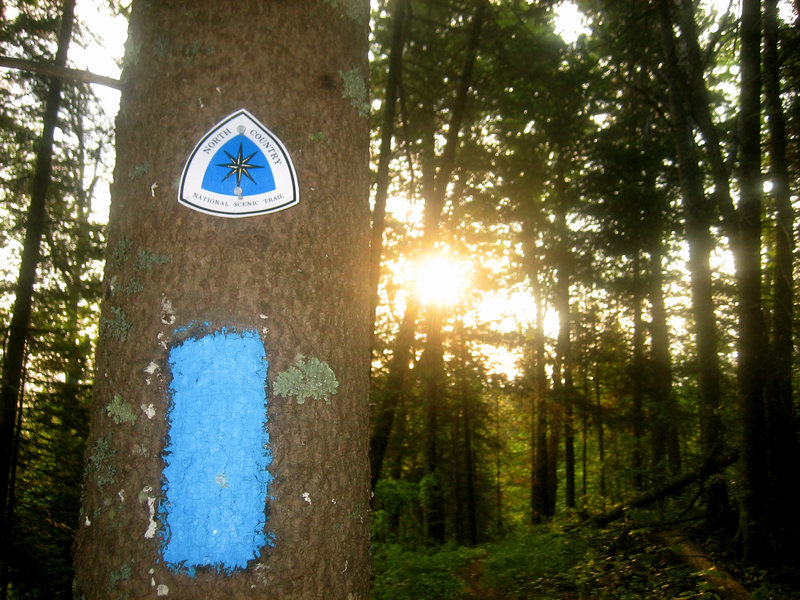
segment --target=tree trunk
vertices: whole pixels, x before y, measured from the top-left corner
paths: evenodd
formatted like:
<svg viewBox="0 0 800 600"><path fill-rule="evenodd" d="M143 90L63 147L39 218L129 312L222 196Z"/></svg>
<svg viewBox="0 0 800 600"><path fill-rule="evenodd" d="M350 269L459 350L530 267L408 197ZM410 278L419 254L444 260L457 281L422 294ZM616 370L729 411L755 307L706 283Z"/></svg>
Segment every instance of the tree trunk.
<svg viewBox="0 0 800 600"><path fill-rule="evenodd" d="M409 386L410 363L413 357L412 351L417 318L419 311L419 304L411 298L407 304L395 343L394 352L389 367L386 392L381 401L380 407L376 408L370 441L371 487L373 492L381 475L384 460L392 433L398 407Z"/></svg>
<svg viewBox="0 0 800 600"><path fill-rule="evenodd" d="M742 467L740 524L743 546L743 555L746 560L764 560L771 533L768 528L768 481L767 477L764 397L765 383L766 330L762 312L761 289L761 236L760 107L760 49L761 35L760 0L743 0L741 22L741 51L740 130L741 156L739 172L740 197L738 207L740 219L738 236L734 249L737 276L739 325L738 368L740 412L742 429L741 452Z"/></svg>
<svg viewBox="0 0 800 600"><path fill-rule="evenodd" d="M778 530L783 551L791 554L796 545L794 541L800 532L800 522L795 509L796 499L800 494L800 485L796 476L796 466L800 460L800 450L794 426L796 417L792 399L793 315L794 292L793 287L794 215L790 200L789 173L787 162L785 120L780 94L780 63L778 53L778 13L777 0L765 0L764 18L765 24L764 60L766 108L769 138L770 175L775 214L774 236L775 240L775 263L772 320L771 376L766 400L768 468L774 519L783 526Z"/></svg>
<svg viewBox="0 0 800 600"><path fill-rule="evenodd" d="M427 534L434 542L443 543L445 538L444 517L444 507L441 496L441 479L438 469L439 462L437 444L439 413L445 387L445 380L441 329L443 316L441 307L431 305L426 308L426 332L427 336L422 362L423 386L426 402L426 475L430 478L432 486L427 509ZM466 110L466 104L470 87L486 8L486 1L482 0L478 3L472 22L466 49L465 60L448 125L446 143L439 161L432 194L426 194L423 253L433 251L439 236L439 224L448 186L455 166L455 158ZM433 130L427 141L428 151L432 156L434 144Z"/></svg>
<svg viewBox="0 0 800 600"><path fill-rule="evenodd" d="M383 119L381 129L381 138L376 179L376 187L372 221L370 248L370 284L372 292L371 317L373 325L378 302L378 290L385 224L385 214L387 194L390 181L389 166L392 157L391 144L393 138L396 108L401 70L403 49L405 40L406 12L408 0L392 0L392 39L389 57L389 64L383 110Z"/></svg>
<svg viewBox="0 0 800 600"><path fill-rule="evenodd" d="M642 490L644 486L644 455L643 451L644 443L644 330L642 315L642 307L643 297L640 266L640 251L636 250L633 259L633 338L631 383L632 387L632 412L631 416L633 440L632 465L633 485L636 490Z"/></svg>
<svg viewBox="0 0 800 600"><path fill-rule="evenodd" d="M234 11L220 11L218 3L182 1L167 3L136 1L132 7L117 136L117 161L109 226L109 242L83 507L76 546L76 591L87 599L116 597L245 598L367 598L369 586L369 483L368 462L369 280L368 129L366 95L368 7L366 0L341 4L304 0L285 2L242 1ZM218 122L244 107L282 140L296 168L300 203L279 212L243 218L226 218L193 210L177 202L173 186L195 144ZM245 126L229 141L255 139Z"/></svg>
<svg viewBox="0 0 800 600"><path fill-rule="evenodd" d="M537 255L531 262L532 266L528 275L532 288L535 307L536 320L534 336L534 378L531 411L531 520L533 524L539 523L546 516L550 514L548 507L549 474L548 469L548 422L547 385L545 365L544 314L539 268L540 261Z"/></svg>
<svg viewBox="0 0 800 600"><path fill-rule="evenodd" d="M650 283L649 296L651 308L652 329L651 336L651 356L653 379L652 387L653 407L654 465L657 477L663 473L663 463L668 464L670 474L677 474L681 469L680 441L675 423L678 416L678 408L672 395L672 374L667 319L663 291L663 273L661 263L663 255L663 246L660 235L654 237L653 247L650 252Z"/></svg>
<svg viewBox="0 0 800 600"><path fill-rule="evenodd" d="M721 450L722 439L719 412L721 399L719 359L717 352L717 331L712 291L712 283L709 256L713 243L709 230L713 215L713 208L706 198L703 189L703 181L698 162L697 149L694 144L687 103L678 86L678 82L684 79L679 68L668 0L659 0L660 24L666 71L670 86L669 93L681 187L686 211L686 237L689 244L689 268L691 276L692 311L694 316L700 404L701 449L706 456L712 456Z"/></svg>
<svg viewBox="0 0 800 600"><path fill-rule="evenodd" d="M7 547L6 530L10 516L7 511L10 473L12 467L15 430L25 359L25 349L32 309L33 290L41 251L41 241L46 225L46 198L51 179L54 132L56 127L61 100L62 80L54 77L50 82L45 104L41 138L38 143L35 168L31 188L31 197L25 225L25 233L18 279L15 289L15 301L3 359L2 378L0 385L0 514L3 524L0 528L0 547L3 553ZM75 0L63 0L61 22L55 64L62 67L66 65L68 50L72 35Z"/></svg>
<svg viewBox="0 0 800 600"><path fill-rule="evenodd" d="M567 223L567 194L563 158L559 156L556 171L555 189L557 206L554 225L557 231L556 253L557 277L555 288L555 303L559 318L559 329L556 350L556 362L553 372L555 393L563 415L564 435L565 499L566 507L575 508L575 472L573 394L570 315L570 282L572 267L572 259L569 247L569 229Z"/></svg>

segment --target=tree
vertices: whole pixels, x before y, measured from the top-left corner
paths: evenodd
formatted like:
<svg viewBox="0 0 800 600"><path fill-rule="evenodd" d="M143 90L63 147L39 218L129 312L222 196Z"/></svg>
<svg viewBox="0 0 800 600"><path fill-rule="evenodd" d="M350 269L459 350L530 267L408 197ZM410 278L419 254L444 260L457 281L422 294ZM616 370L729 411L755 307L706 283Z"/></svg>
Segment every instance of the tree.
<svg viewBox="0 0 800 600"><path fill-rule="evenodd" d="M264 2L251 0L225 13L213 2L133 3L117 133L117 161L109 226L109 242L87 462L85 495L76 547L77 594L87 598L166 596L189 598L243 598L266 593L275 598L367 598L369 581L367 402L369 345L367 96L365 91L368 2ZM244 108L280 137L297 170L298 204L276 213L231 219L196 211L177 203L172 185L196 142L222 119ZM274 144L245 158L239 134L252 141L246 127L229 142L240 143L221 164L242 179L257 176Z"/></svg>
<svg viewBox="0 0 800 600"><path fill-rule="evenodd" d="M53 141L61 99L62 81L58 78L53 78L50 83L46 103L41 136L37 149L36 164L30 191L31 201L28 208L23 253L15 293L14 311L9 328L8 341L4 350L0 402L0 488L2 495L0 506L3 522L0 540L5 549L8 523L7 508L10 478L13 460L13 442L25 360L25 348L31 316L33 292L46 218L46 199L52 171ZM74 0L64 0L56 59L56 65L64 67L71 38L74 18Z"/></svg>

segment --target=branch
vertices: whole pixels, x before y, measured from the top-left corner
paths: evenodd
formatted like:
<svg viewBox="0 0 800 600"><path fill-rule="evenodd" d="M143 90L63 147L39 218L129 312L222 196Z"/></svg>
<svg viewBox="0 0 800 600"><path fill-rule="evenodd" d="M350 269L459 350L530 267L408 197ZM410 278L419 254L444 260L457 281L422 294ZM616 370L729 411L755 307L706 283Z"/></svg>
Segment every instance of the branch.
<svg viewBox="0 0 800 600"><path fill-rule="evenodd" d="M580 525L594 524L602 527L613 521L623 517L627 511L633 508L642 508L662 498L679 492L692 483L699 482L733 464L738 458L738 453L734 452L725 456L708 459L697 467L662 484L645 491L625 502L618 505L606 512L586 519Z"/></svg>
<svg viewBox="0 0 800 600"><path fill-rule="evenodd" d="M4 56L0 56L0 67L29 71L42 75L54 77L86 83L103 85L117 90L121 90L121 82L117 79L105 76L86 71L64 67L60 67L52 63L40 62L25 59L21 59Z"/></svg>

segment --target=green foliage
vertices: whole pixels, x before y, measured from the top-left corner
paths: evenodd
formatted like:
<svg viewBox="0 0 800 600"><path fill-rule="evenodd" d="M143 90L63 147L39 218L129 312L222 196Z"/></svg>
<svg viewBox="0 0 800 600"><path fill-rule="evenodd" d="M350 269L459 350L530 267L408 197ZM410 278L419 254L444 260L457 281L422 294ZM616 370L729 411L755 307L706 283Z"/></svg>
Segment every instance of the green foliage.
<svg viewBox="0 0 800 600"><path fill-rule="evenodd" d="M372 578L371 599L376 600L444 600L465 598L466 587L461 574L477 552L463 548L447 547L418 552L408 551L397 545L373 545L372 554Z"/></svg>
<svg viewBox="0 0 800 600"><path fill-rule="evenodd" d="M513 535L500 542L488 545L482 567L483 579L489 587L502 591L506 598L512 599L558 597L543 595L548 593L573 591L578 587L577 580L581 568L591 557L591 548L579 533L562 531L546 527L540 527L523 534Z"/></svg>

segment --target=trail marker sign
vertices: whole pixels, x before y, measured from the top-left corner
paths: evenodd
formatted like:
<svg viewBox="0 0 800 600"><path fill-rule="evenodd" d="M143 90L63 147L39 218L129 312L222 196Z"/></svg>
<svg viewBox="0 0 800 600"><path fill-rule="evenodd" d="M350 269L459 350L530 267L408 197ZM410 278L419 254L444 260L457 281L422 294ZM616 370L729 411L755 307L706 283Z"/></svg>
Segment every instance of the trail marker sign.
<svg viewBox="0 0 800 600"><path fill-rule="evenodd" d="M180 179L178 199L181 204L206 214L225 217L247 217L280 211L299 203L299 190L295 169L287 150L279 139L245 109L240 109L221 121L204 135L192 151L185 165Z"/></svg>

